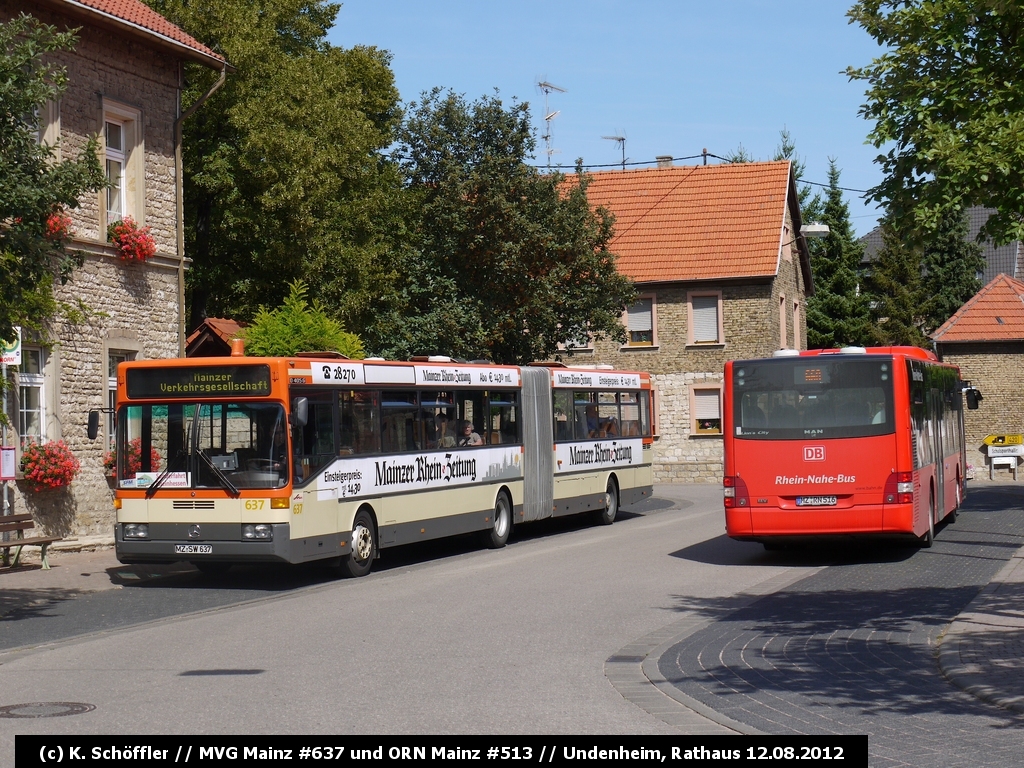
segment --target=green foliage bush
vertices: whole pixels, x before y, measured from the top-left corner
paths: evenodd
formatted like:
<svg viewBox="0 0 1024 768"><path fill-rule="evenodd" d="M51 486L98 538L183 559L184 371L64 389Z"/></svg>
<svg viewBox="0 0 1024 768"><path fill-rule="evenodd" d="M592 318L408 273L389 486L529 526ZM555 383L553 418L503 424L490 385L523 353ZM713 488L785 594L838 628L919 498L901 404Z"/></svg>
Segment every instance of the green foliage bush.
<svg viewBox="0 0 1024 768"><path fill-rule="evenodd" d="M307 287L301 280L289 284L289 294L280 307L272 310L261 307L252 323L243 332L248 354L256 356L289 356L300 352L323 351L335 351L354 359L362 359L365 355L360 337L345 331L338 322L330 318L322 304L315 299L311 305L306 298Z"/></svg>

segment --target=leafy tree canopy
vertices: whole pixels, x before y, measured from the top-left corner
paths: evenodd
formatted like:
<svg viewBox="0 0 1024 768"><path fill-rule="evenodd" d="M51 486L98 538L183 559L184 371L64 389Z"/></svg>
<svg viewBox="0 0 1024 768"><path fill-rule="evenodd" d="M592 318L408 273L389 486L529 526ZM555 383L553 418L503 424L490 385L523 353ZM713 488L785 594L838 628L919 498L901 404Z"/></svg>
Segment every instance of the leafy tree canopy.
<svg viewBox="0 0 1024 768"><path fill-rule="evenodd" d="M863 253L863 245L855 238L850 221L849 210L839 186L840 172L834 159L830 159L829 182L821 212L821 222L829 226L829 234L823 239L809 242L815 293L807 299L808 348L813 349L865 344L871 342L868 299L860 290L858 270Z"/></svg>
<svg viewBox="0 0 1024 768"><path fill-rule="evenodd" d="M436 89L412 103L399 135L400 147L396 153L407 178L408 243L397 255L395 289L366 335L368 346L378 353L401 358L416 354L441 354L506 363L524 363L558 355L558 345L587 336L624 338L620 314L636 294L631 282L615 270L615 259L606 246L612 235L612 216L604 209L592 210L585 193L590 178L578 166L576 175L568 179L560 173L542 174L525 162L535 149L528 104L503 104L497 93L469 104L462 96Z"/></svg>
<svg viewBox="0 0 1024 768"><path fill-rule="evenodd" d="M866 67L847 69L848 77L869 84L861 114L875 124L868 139L885 153L877 156L886 178L869 192L872 198L883 203L894 220L913 222L918 229L936 230L945 216L978 204L998 210L982 231L1000 244L1024 237L1024 88L1024 5L1008 0L859 0L848 13L850 22L859 24L887 50Z"/></svg>
<svg viewBox="0 0 1024 768"><path fill-rule="evenodd" d="M289 356L300 352L323 351L335 351L355 360L365 357L361 341L355 334L346 332L338 322L330 318L323 305L315 300L311 305L307 299L307 287L301 280L289 284L289 293L281 306L272 310L261 307L256 314L254 321L243 332L248 354L256 356Z"/></svg>
<svg viewBox="0 0 1024 768"><path fill-rule="evenodd" d="M238 71L183 125L186 247L194 263L187 276L192 328L210 313L248 320L262 304L283 298L288 281L303 277L320 298L330 298L330 312L339 318L365 307L378 276L377 257L384 250L382 233L401 180L395 168L382 160L381 151L391 143L400 112L387 52L370 47L336 48L325 40L341 6L321 0L212 0L200 4L184 0L147 0L152 7L226 57ZM188 65L184 104L193 103L211 86L218 74L202 66Z"/></svg>
<svg viewBox="0 0 1024 768"><path fill-rule="evenodd" d="M47 53L72 49L76 38L72 32L61 32L24 14L0 25L0 339L14 339L16 325L39 329L60 309L52 293L55 281L66 282L81 261L81 255L67 250L63 239L47 235L47 220L63 209L77 208L80 196L101 188L104 182L97 156L98 142L93 137L77 157L57 160L54 149L40 142L36 115L41 113L47 102L57 100L67 85L66 70L47 61Z"/></svg>

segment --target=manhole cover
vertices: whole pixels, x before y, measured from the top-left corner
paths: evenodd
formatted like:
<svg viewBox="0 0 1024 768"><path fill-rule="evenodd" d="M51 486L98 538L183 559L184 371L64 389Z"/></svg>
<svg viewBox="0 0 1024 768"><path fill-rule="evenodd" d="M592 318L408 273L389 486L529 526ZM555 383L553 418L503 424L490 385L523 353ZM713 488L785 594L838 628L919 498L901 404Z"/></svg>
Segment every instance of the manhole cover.
<svg viewBox="0 0 1024 768"><path fill-rule="evenodd" d="M86 703L64 702L41 702L10 705L0 707L0 718L36 718L55 717L81 714L94 710L96 706Z"/></svg>

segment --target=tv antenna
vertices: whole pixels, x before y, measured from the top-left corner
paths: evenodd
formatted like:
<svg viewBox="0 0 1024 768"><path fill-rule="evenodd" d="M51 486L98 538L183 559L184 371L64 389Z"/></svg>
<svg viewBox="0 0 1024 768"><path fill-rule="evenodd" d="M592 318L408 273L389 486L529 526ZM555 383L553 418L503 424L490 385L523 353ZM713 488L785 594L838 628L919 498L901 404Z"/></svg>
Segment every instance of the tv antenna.
<svg viewBox="0 0 1024 768"><path fill-rule="evenodd" d="M618 145L622 155L622 169L625 170L626 163L627 159L625 155L625 147L626 139L625 135L614 135L610 136L601 136L602 139L615 141Z"/></svg>
<svg viewBox="0 0 1024 768"><path fill-rule="evenodd" d="M546 81L540 81L537 84L544 94L545 132L541 138L545 140L546 153L548 160L548 168L551 168L551 156L561 151L552 147L552 121L560 114L559 110L551 111L549 107L548 98L550 93L554 92L566 94L567 90Z"/></svg>

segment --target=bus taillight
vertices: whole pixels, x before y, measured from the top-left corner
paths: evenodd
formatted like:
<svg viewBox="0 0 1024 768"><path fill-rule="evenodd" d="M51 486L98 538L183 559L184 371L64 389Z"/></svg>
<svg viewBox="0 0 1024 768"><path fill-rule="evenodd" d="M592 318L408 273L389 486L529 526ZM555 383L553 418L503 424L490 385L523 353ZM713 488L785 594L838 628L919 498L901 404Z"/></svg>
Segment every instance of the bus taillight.
<svg viewBox="0 0 1024 768"><path fill-rule="evenodd" d="M744 481L739 476L726 476L723 478L724 494L724 508L749 507L749 493Z"/></svg>
<svg viewBox="0 0 1024 768"><path fill-rule="evenodd" d="M913 472L895 472L890 474L884 489L884 503L913 503L914 499L913 486Z"/></svg>

